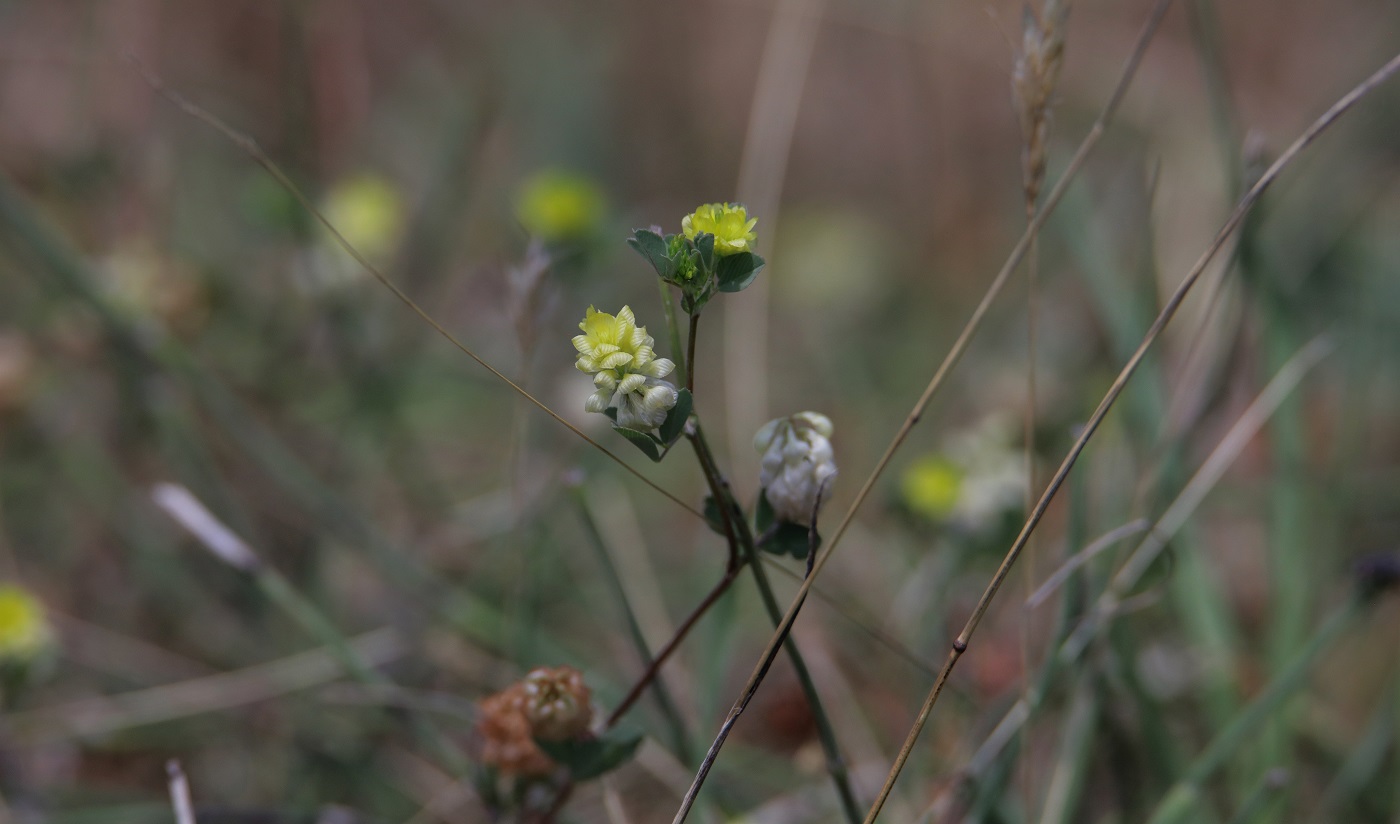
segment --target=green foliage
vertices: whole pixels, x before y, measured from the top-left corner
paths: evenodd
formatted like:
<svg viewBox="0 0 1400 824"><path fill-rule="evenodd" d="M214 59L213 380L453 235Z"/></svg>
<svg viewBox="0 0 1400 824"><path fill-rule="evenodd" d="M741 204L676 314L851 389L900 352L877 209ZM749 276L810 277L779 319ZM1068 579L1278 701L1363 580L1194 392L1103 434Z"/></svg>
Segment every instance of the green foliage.
<svg viewBox="0 0 1400 824"><path fill-rule="evenodd" d="M590 737L558 741L536 740L536 744L551 758L568 768L573 779L579 782L596 778L620 767L632 759L643 740L642 732L625 727L614 727L598 737Z"/></svg>
<svg viewBox="0 0 1400 824"><path fill-rule="evenodd" d="M779 522L775 520L774 513L765 493L760 491L755 508L755 528L759 549L781 556L789 555L799 560L805 560L813 548L819 549L821 545L821 538L819 534L813 535L813 530L806 526L788 522Z"/></svg>
<svg viewBox="0 0 1400 824"><path fill-rule="evenodd" d="M614 424L613 429L638 448L654 462L660 462L679 438L684 434L685 427L693 408L693 400L690 391L686 389L680 389L677 394L677 402L668 413L666 418L656 432L644 432ZM616 422L617 409L609 408L603 413Z"/></svg>
<svg viewBox="0 0 1400 824"><path fill-rule="evenodd" d="M751 285L766 264L763 258L750 252L722 255L716 254L714 235L698 232L693 239L680 234L661 235L658 226L645 229L636 229L627 241L628 245L646 261L663 281L679 288L682 293L682 308L689 314L698 314L717 292L739 292Z"/></svg>

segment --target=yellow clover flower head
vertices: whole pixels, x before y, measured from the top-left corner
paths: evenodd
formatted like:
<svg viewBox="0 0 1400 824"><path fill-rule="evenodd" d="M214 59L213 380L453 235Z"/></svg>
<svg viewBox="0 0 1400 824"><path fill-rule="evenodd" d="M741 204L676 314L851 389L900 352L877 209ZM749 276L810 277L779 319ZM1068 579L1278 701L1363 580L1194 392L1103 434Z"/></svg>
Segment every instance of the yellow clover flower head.
<svg viewBox="0 0 1400 824"><path fill-rule="evenodd" d="M0 585L0 661L29 661L50 645L53 635L41 603L26 591L14 585Z"/></svg>
<svg viewBox="0 0 1400 824"><path fill-rule="evenodd" d="M549 243L577 240L587 237L601 222L606 210L606 200L601 190L591 179L577 174L558 170L546 170L536 174L526 181L520 191L517 203L517 216L521 223L532 236Z"/></svg>
<svg viewBox="0 0 1400 824"><path fill-rule="evenodd" d="M571 340L578 353L576 368L585 373L594 375L595 391L585 403L585 411L601 413L609 409L616 409L616 422L619 426L640 431L648 431L659 427L678 400L678 392L672 384L662 379L674 371L674 363L668 359L655 357L653 337L647 334L646 328L637 326L631 307L625 306L615 315L599 312L591 305L579 327L582 333Z"/></svg>
<svg viewBox="0 0 1400 824"><path fill-rule="evenodd" d="M742 252L752 252L756 237L753 230L757 220L749 218L743 205L728 203L714 203L703 205L682 219L682 231L686 238L693 240L700 233L708 233L715 237L715 253L720 256L732 255Z"/></svg>

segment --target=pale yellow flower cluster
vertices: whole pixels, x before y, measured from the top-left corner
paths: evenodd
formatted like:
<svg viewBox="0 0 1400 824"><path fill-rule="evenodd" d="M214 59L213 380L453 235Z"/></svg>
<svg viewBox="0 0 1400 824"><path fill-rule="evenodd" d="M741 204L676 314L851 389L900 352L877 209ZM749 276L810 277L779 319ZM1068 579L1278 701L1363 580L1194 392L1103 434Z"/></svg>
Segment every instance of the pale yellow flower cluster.
<svg viewBox="0 0 1400 824"><path fill-rule="evenodd" d="M682 230L685 237L692 240L700 233L712 234L715 239L715 253L720 256L752 251L756 238L754 230L757 221L748 217L745 207L737 204L716 203L703 205L682 219Z"/></svg>
<svg viewBox="0 0 1400 824"><path fill-rule="evenodd" d="M663 379L674 370L674 363L668 359L655 357L654 342L644 327L637 326L631 307L624 306L616 316L596 311L591 305L579 327L584 333L573 338L573 344L579 353L575 368L594 376L595 391L585 403L586 411L601 413L609 409L616 410L616 422L619 426L645 432L659 427L677 402L678 392L672 384Z"/></svg>

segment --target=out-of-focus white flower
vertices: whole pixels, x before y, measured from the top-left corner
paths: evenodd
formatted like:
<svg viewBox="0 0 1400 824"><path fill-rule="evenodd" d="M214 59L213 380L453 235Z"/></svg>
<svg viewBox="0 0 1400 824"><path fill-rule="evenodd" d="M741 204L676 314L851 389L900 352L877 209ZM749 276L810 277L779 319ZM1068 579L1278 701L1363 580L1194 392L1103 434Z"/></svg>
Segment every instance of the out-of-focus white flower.
<svg viewBox="0 0 1400 824"><path fill-rule="evenodd" d="M833 429L830 419L816 412L803 412L773 420L761 427L755 438L755 448L761 454L760 485L778 520L803 525L809 525L823 484L838 474L830 439Z"/></svg>
<svg viewBox="0 0 1400 824"><path fill-rule="evenodd" d="M572 338L578 354L576 369L593 375L596 390L585 403L585 411L601 413L611 408L616 410L616 422L619 426L645 432L659 427L678 400L678 392L671 383L663 379L674 370L674 363L668 359L655 357L654 338L647 334L645 327L637 326L632 310L625 305L616 316L597 311L591 305L579 327L585 333Z"/></svg>
<svg viewBox="0 0 1400 824"><path fill-rule="evenodd" d="M911 510L932 520L950 522L969 529L976 529L1023 504L1026 485L1025 459L1023 454L1012 446L1013 438L1010 425L1004 419L992 418L969 430L955 435L944 452L931 454L919 459L906 470L901 479L900 490L904 502Z"/></svg>

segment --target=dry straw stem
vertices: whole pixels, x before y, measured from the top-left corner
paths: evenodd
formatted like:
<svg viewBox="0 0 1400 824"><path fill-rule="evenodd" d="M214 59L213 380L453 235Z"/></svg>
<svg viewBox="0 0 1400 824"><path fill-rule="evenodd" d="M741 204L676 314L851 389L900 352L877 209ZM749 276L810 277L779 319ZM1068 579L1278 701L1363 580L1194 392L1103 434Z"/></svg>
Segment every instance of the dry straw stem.
<svg viewBox="0 0 1400 824"><path fill-rule="evenodd" d="M1306 345L1285 364L1239 418L1182 490L1158 519L1101 596L1090 614L1085 616L1075 631L1066 641L1060 655L1064 661L1075 660L1103 624L1118 612L1121 605L1177 532L1191 516L1232 463L1309 371L1333 349L1328 338L1319 336Z"/></svg>
<svg viewBox="0 0 1400 824"><path fill-rule="evenodd" d="M1086 617L1060 646L1050 666L1073 664L1089 641L1110 620L1131 610L1137 600L1152 600L1156 593L1144 593L1136 598L1124 598L1173 535L1181 527L1243 449L1304 376L1330 349L1324 338L1317 338L1297 353L1258 395L1154 525L1141 519L1119 527L1097 539L1048 578L1026 603L1028 610L1041 605L1078 567L1116 542L1137 533L1147 532L1103 598L1096 604L1094 614ZM1023 728L1038 707L1044 692L1036 692L1017 701L973 754L962 774L972 777L983 775L1013 737Z"/></svg>
<svg viewBox="0 0 1400 824"><path fill-rule="evenodd" d="M109 696L99 697L11 714L0 725L0 732L12 743L23 746L104 736L129 729L202 714L224 711L329 683L346 675L346 669L333 649L322 647L247 668ZM393 629L383 628L349 639L347 644L360 659L373 668L387 664L406 654L410 648Z"/></svg>
<svg viewBox="0 0 1400 824"><path fill-rule="evenodd" d="M839 544L861 506L947 376L959 361L992 304L1030 248L1032 240L1056 205L1098 141L1119 105L1150 41L1172 0L1157 0L1118 81L1103 110L1081 143L1062 176L1047 197L1044 205L1030 222L942 363L848 508L826 547L817 557L810 572L795 594L787 611L757 663L737 702L717 735L713 750L722 745L739 714L743 712L780 648L818 576ZM697 791L705 776L701 773L696 775L691 794ZM674 824L684 821L686 810L684 806L674 819Z"/></svg>
<svg viewBox="0 0 1400 824"><path fill-rule="evenodd" d="M866 824L874 821L883 805L951 671L967 648L970 638L1040 520L1081 453L1134 373L1149 348L1174 316L1190 289L1263 193L1289 164L1322 133L1357 102L1400 69L1400 54L1396 56L1341 98L1313 123L1269 168L1239 202L1217 234L1163 308L1089 420L1047 487L983 594L964 628L953 644L938 678L929 693L877 800L866 817Z"/></svg>
<svg viewBox="0 0 1400 824"><path fill-rule="evenodd" d="M701 512L647 478L617 455L590 437L475 353L432 317L352 245L252 138L234 129L212 114L169 87L134 57L130 57L129 62L154 91L187 114L216 130L264 169L310 214L332 235L338 245L354 258L356 262L442 337L525 399L644 483L696 517L704 520Z"/></svg>
<svg viewBox="0 0 1400 824"><path fill-rule="evenodd" d="M264 563L246 543L229 529L189 491L175 484L161 483L154 487L152 495L157 505L188 531L215 556L250 576L264 595L311 635L326 643L350 675L364 684L375 686L390 684L388 679L357 655L347 640L326 614L274 568ZM447 766L460 776L466 774L471 766L441 729L426 722L415 714L406 719L413 733L435 749Z"/></svg>

